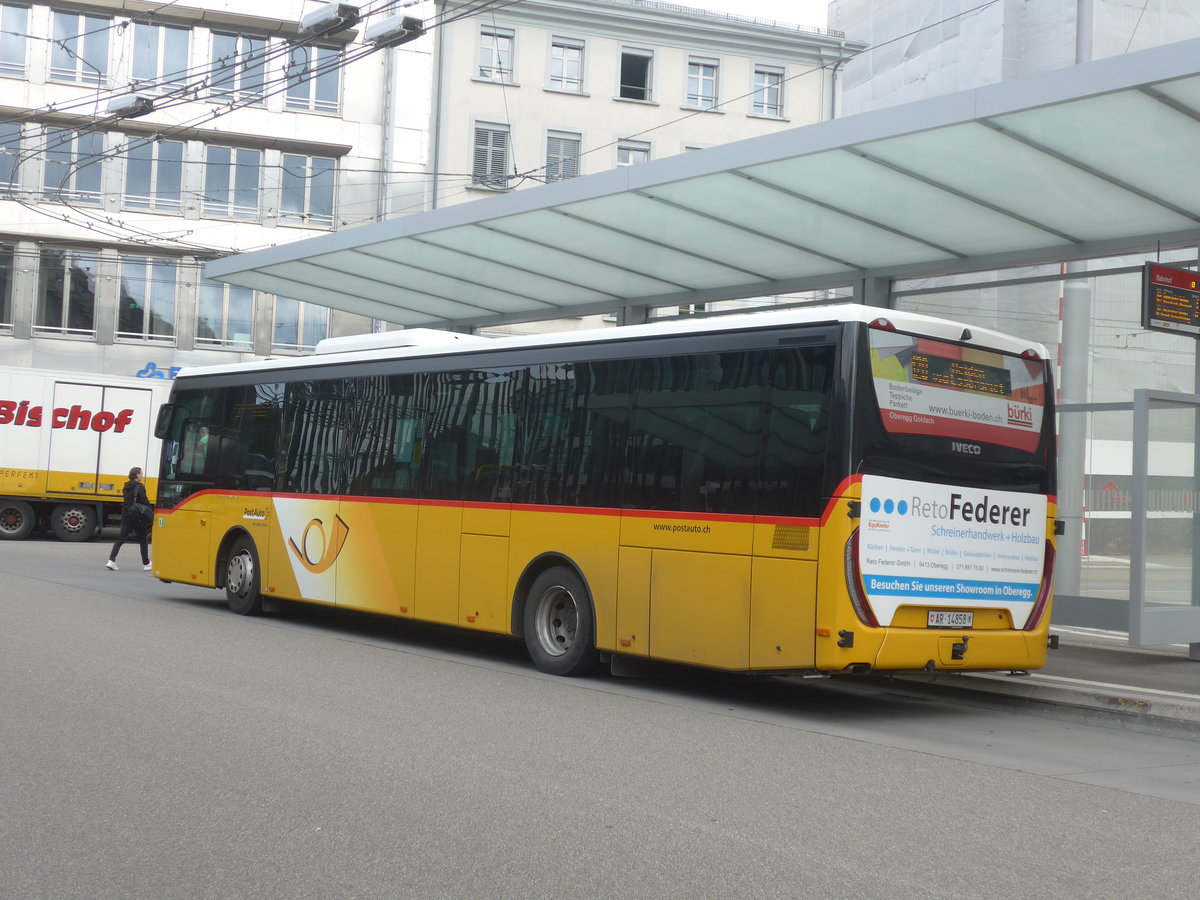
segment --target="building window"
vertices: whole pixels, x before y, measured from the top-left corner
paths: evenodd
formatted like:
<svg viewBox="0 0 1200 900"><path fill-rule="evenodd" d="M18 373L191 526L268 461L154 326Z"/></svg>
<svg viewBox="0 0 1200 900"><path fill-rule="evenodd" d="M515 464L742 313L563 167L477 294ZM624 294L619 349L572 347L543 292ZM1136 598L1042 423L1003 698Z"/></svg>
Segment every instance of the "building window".
<svg viewBox="0 0 1200 900"><path fill-rule="evenodd" d="M109 35L112 23L111 19L79 13L55 11L53 15L53 29L50 76L51 80L98 85L104 83L107 77Z"/></svg>
<svg viewBox="0 0 1200 900"><path fill-rule="evenodd" d="M478 64L478 78L507 83L513 83L513 63L514 33L510 30L485 26L481 28Z"/></svg>
<svg viewBox="0 0 1200 900"><path fill-rule="evenodd" d="M13 246L0 244L0 330L11 332L13 321L12 291L15 256Z"/></svg>
<svg viewBox="0 0 1200 900"><path fill-rule="evenodd" d="M291 110L337 114L339 106L341 59L342 54L340 48L324 46L292 45L286 70L287 84L285 108Z"/></svg>
<svg viewBox="0 0 1200 900"><path fill-rule="evenodd" d="M784 74L781 69L763 66L757 66L754 72L753 85L754 89L752 107L754 114L773 117L783 117L783 86Z"/></svg>
<svg viewBox="0 0 1200 900"><path fill-rule="evenodd" d="M334 217L334 196L336 161L331 158L312 157L285 153L282 157L282 190L280 210L282 220L320 226L332 226Z"/></svg>
<svg viewBox="0 0 1200 900"><path fill-rule="evenodd" d="M555 89L580 93L583 89L583 57L584 45L580 42L555 39L551 46L550 86Z"/></svg>
<svg viewBox="0 0 1200 900"><path fill-rule="evenodd" d="M187 83L189 65L189 49L190 29L179 27L138 23L134 30L133 76L136 90L164 90Z"/></svg>
<svg viewBox="0 0 1200 900"><path fill-rule="evenodd" d="M653 53L648 51L625 48L621 54L619 97L626 99L648 101L652 100L651 83Z"/></svg>
<svg viewBox="0 0 1200 900"><path fill-rule="evenodd" d="M34 327L35 333L66 335L92 335L95 331L94 319L95 315L98 258L95 254L81 253L65 250L43 249L40 254L38 295Z"/></svg>
<svg viewBox="0 0 1200 900"><path fill-rule="evenodd" d="M688 66L686 101L686 106L704 109L711 109L717 106L717 88L718 64L715 60L690 59Z"/></svg>
<svg viewBox="0 0 1200 900"><path fill-rule="evenodd" d="M474 185L504 190L508 184L509 132L507 126L495 125L477 125L474 130L474 144L472 176Z"/></svg>
<svg viewBox="0 0 1200 900"><path fill-rule="evenodd" d="M130 256L122 259L116 336L120 338L164 342L172 341L175 333L175 318L178 277L176 263L171 260L157 258Z"/></svg>
<svg viewBox="0 0 1200 900"><path fill-rule="evenodd" d="M577 177L580 173L579 159L581 148L581 135L572 133L550 132L547 137L546 164L546 181L548 182Z"/></svg>
<svg viewBox="0 0 1200 900"><path fill-rule="evenodd" d="M644 142L628 140L618 141L617 156L617 166L628 166L648 161L650 157L650 145Z"/></svg>
<svg viewBox="0 0 1200 900"><path fill-rule="evenodd" d="M255 150L208 146L205 151L205 182L202 208L205 216L241 218L258 218L260 206L261 165L261 151Z"/></svg>
<svg viewBox="0 0 1200 900"><path fill-rule="evenodd" d="M135 209L151 209L178 212L181 207L183 153L184 143L177 141L133 140L126 153L126 168L125 207Z"/></svg>
<svg viewBox="0 0 1200 900"><path fill-rule="evenodd" d="M13 123L0 123L0 184L9 187L18 187L20 179L20 172L19 167L21 148L21 125Z"/></svg>
<svg viewBox="0 0 1200 900"><path fill-rule="evenodd" d="M26 53L26 36L28 32L29 9L25 7L0 4L0 76L25 77Z"/></svg>
<svg viewBox="0 0 1200 900"><path fill-rule="evenodd" d="M251 351L254 314L254 291L248 288L225 284L205 278L201 281L196 333L196 345Z"/></svg>
<svg viewBox="0 0 1200 900"><path fill-rule="evenodd" d="M275 303L273 348L283 350L305 350L314 348L318 342L328 336L329 310L324 307L283 297L276 297Z"/></svg>
<svg viewBox="0 0 1200 900"><path fill-rule="evenodd" d="M234 34L212 33L212 73L209 99L221 101L261 102L264 96L267 43L265 38Z"/></svg>
<svg viewBox="0 0 1200 900"><path fill-rule="evenodd" d="M53 201L99 203L102 177L102 158L104 135L96 132L77 133L67 129L48 129L46 133L43 172L43 193L46 199Z"/></svg>

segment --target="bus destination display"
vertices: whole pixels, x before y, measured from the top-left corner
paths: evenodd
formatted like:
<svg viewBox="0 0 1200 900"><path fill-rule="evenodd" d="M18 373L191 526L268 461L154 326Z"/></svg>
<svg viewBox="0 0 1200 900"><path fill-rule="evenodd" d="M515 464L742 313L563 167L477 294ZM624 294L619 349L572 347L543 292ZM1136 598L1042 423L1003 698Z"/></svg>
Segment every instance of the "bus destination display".
<svg viewBox="0 0 1200 900"><path fill-rule="evenodd" d="M1011 392L1011 381L1009 372L1005 369L981 364L916 353L912 356L911 373L914 380L952 388L1002 396L1008 396Z"/></svg>
<svg viewBox="0 0 1200 900"><path fill-rule="evenodd" d="M1147 263L1144 272L1143 328L1200 336L1200 272L1170 268L1153 263Z"/></svg>

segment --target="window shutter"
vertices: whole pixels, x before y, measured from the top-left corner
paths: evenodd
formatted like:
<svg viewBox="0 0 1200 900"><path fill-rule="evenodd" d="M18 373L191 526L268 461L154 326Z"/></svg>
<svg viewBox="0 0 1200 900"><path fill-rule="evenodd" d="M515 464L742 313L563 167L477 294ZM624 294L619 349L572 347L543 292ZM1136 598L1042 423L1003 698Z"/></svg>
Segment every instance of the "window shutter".
<svg viewBox="0 0 1200 900"><path fill-rule="evenodd" d="M580 142L579 138L555 135L551 134L547 139L547 154L546 177L548 181L553 181L577 177L579 173L579 162Z"/></svg>
<svg viewBox="0 0 1200 900"><path fill-rule="evenodd" d="M473 166L473 179L476 184L499 188L507 186L508 131L483 127L476 127L475 132Z"/></svg>

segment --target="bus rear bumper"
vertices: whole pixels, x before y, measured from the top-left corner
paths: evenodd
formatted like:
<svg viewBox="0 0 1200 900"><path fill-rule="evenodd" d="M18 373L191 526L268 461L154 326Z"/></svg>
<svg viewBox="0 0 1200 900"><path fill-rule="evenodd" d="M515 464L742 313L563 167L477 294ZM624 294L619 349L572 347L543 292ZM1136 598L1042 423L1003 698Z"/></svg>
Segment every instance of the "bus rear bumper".
<svg viewBox="0 0 1200 900"><path fill-rule="evenodd" d="M1048 645L1047 628L1043 627L1030 632L1007 630L970 630L888 629L876 655L873 666L876 671L1001 671L1037 669L1046 663Z"/></svg>

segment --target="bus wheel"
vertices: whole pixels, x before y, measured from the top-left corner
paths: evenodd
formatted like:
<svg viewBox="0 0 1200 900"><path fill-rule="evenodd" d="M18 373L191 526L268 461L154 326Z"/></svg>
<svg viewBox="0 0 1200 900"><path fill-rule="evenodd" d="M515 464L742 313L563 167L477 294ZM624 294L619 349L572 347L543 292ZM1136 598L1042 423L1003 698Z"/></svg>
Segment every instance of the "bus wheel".
<svg viewBox="0 0 1200 900"><path fill-rule="evenodd" d="M532 660L538 669L549 674L562 675L582 675L594 670L600 658L594 644L594 614L587 590L579 576L566 567L554 567L544 572L533 582L526 599L523 617L525 641Z"/></svg>
<svg viewBox="0 0 1200 900"><path fill-rule="evenodd" d="M23 540L32 532L35 522L35 518L32 508L26 502L15 500L0 501L0 540Z"/></svg>
<svg viewBox="0 0 1200 900"><path fill-rule="evenodd" d="M77 542L89 540L96 535L97 516L94 507L84 504L60 504L54 507L50 519L51 530L60 541Z"/></svg>
<svg viewBox="0 0 1200 900"><path fill-rule="evenodd" d="M253 540L243 535L236 540L231 549L226 568L225 585L227 604L232 611L240 615L260 615L263 610L260 589L260 573L258 555Z"/></svg>

